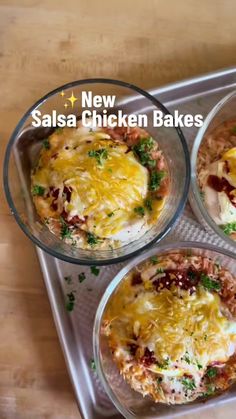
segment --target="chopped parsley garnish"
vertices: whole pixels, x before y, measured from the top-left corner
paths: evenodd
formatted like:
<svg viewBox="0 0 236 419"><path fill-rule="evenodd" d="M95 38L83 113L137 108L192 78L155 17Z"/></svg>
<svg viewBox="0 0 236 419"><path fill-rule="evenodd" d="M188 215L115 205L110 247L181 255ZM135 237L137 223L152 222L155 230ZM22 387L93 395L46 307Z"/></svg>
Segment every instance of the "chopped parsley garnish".
<svg viewBox="0 0 236 419"><path fill-rule="evenodd" d="M207 370L206 375L210 378L214 378L217 374L217 368L213 367L211 367Z"/></svg>
<svg viewBox="0 0 236 419"><path fill-rule="evenodd" d="M80 272L82 273L78 274L78 279L81 284L86 278L85 273L84 272Z"/></svg>
<svg viewBox="0 0 236 419"><path fill-rule="evenodd" d="M152 209L152 200L149 198L147 198L144 203L146 208L150 211L152 211L153 207Z"/></svg>
<svg viewBox="0 0 236 419"><path fill-rule="evenodd" d="M134 210L135 213L142 217L145 215L145 209L143 207L139 206L140 207L135 207Z"/></svg>
<svg viewBox="0 0 236 419"><path fill-rule="evenodd" d="M207 397L213 395L215 391L215 386L211 384L210 383L207 387L207 391L201 394L202 397Z"/></svg>
<svg viewBox="0 0 236 419"><path fill-rule="evenodd" d="M196 364L199 370L203 368L203 366L197 362Z"/></svg>
<svg viewBox="0 0 236 419"><path fill-rule="evenodd" d="M163 381L162 377L158 377L157 380L158 383L161 383Z"/></svg>
<svg viewBox="0 0 236 419"><path fill-rule="evenodd" d="M96 276L98 276L100 271L100 269L95 266L91 266L90 269L92 274Z"/></svg>
<svg viewBox="0 0 236 419"><path fill-rule="evenodd" d="M72 281L72 278L70 274L69 276L65 276L64 279L69 285Z"/></svg>
<svg viewBox="0 0 236 419"><path fill-rule="evenodd" d="M205 289L206 288L208 290L220 291L221 287L221 284L217 281L213 280L208 276L206 274L202 273L201 276L201 282Z"/></svg>
<svg viewBox="0 0 236 419"><path fill-rule="evenodd" d="M61 227L61 232L60 230L61 238L63 239L67 239L65 238L71 239L72 237L71 235L72 233L65 221L62 217L60 217Z"/></svg>
<svg viewBox="0 0 236 419"><path fill-rule="evenodd" d="M150 182L149 187L151 191L156 191L160 186L162 179L165 177L166 173L167 172L161 171L154 171L156 172L152 172L150 176Z"/></svg>
<svg viewBox="0 0 236 419"><path fill-rule="evenodd" d="M186 390L190 390L193 391L196 387L194 379L187 377L186 377L181 380L181 381Z"/></svg>
<svg viewBox="0 0 236 419"><path fill-rule="evenodd" d="M107 215L109 218L113 216L114 216L114 212L110 212L112 213L108 213Z"/></svg>
<svg viewBox="0 0 236 419"><path fill-rule="evenodd" d="M155 256L151 257L150 259L152 263L153 265L154 263L154 265L158 263L158 258Z"/></svg>
<svg viewBox="0 0 236 419"><path fill-rule="evenodd" d="M98 164L99 165L101 166L103 164L104 160L108 158L108 153L107 149L103 148L99 149L101 150L91 150L88 152L88 156L92 158L95 158Z"/></svg>
<svg viewBox="0 0 236 419"><path fill-rule="evenodd" d="M208 337L205 333L204 338L205 342L206 341Z"/></svg>
<svg viewBox="0 0 236 419"><path fill-rule="evenodd" d="M32 194L35 196L43 196L45 191L45 188L42 186L38 185L34 185L32 190Z"/></svg>
<svg viewBox="0 0 236 419"><path fill-rule="evenodd" d="M186 363L191 364L191 359L190 361L189 355L190 354L186 353L183 358L184 359Z"/></svg>
<svg viewBox="0 0 236 419"><path fill-rule="evenodd" d="M164 269L162 268L158 268L156 271L157 274L164 273Z"/></svg>
<svg viewBox="0 0 236 419"><path fill-rule="evenodd" d="M96 367L94 359L91 359L90 362L90 367L92 371L96 371Z"/></svg>
<svg viewBox="0 0 236 419"><path fill-rule="evenodd" d="M169 358L168 358L164 360L163 361L162 363L158 363L159 368L164 369L166 369L168 367L169 363Z"/></svg>
<svg viewBox="0 0 236 419"><path fill-rule="evenodd" d="M95 234L91 233L88 232L87 235L87 242L91 247L95 246L98 242L99 240Z"/></svg>
<svg viewBox="0 0 236 419"><path fill-rule="evenodd" d="M155 141L151 138L153 137L150 137L141 139L140 140L133 148L134 153L135 152L138 157L140 161L143 166L147 166L151 168L154 168L156 164L156 160L152 159L150 153L150 151L153 147L155 143Z"/></svg>
<svg viewBox="0 0 236 419"><path fill-rule="evenodd" d="M236 222L232 222L222 226L223 230L226 235L229 235L233 233L234 232L236 232Z"/></svg>
<svg viewBox="0 0 236 419"><path fill-rule="evenodd" d="M67 298L66 307L67 311L71 312L73 310L75 302L75 297L73 292L71 292L67 294Z"/></svg>

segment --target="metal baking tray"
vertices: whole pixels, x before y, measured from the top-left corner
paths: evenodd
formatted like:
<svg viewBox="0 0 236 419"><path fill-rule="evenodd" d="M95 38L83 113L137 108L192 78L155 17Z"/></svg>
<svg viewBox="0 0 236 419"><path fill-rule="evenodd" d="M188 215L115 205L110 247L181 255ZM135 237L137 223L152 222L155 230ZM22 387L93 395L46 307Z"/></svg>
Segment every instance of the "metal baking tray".
<svg viewBox="0 0 236 419"><path fill-rule="evenodd" d="M101 297L108 284L114 276L122 267L124 263L109 266L101 267L98 276L91 274L90 268L71 264L58 260L38 249L38 255L50 301L55 323L82 418L87 419L99 419L106 418L111 419L122 418L105 393L97 375L91 368L91 361L93 357L92 340L92 330L96 310ZM151 94L161 101L171 111L178 110L182 113L202 114L206 115L216 102L229 92L236 88L236 68L232 68L172 84L156 89L151 90ZM196 220L188 204L187 204L183 214L170 233L162 242L192 240L211 243L224 247L224 243L213 234L206 233ZM232 389L218 398L204 403L173 407L172 417L188 413L230 400L236 399L236 390ZM198 128L184 128L183 132L188 143L190 150ZM65 303L67 296L71 291L75 292L75 305L74 310L70 312L66 311ZM80 283L77 276L81 271L85 273L86 279ZM160 417L166 417L171 414L164 410Z"/></svg>

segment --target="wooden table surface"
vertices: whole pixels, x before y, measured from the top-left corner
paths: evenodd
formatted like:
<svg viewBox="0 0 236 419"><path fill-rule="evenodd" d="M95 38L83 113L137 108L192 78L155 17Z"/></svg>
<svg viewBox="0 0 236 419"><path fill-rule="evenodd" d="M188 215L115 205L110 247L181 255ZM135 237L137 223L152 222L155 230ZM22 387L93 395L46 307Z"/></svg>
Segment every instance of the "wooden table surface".
<svg viewBox="0 0 236 419"><path fill-rule="evenodd" d="M66 82L87 77L105 77L116 78L130 82L144 88L149 88L236 64L236 0L112 0L66 0L0 0L0 86L1 90L0 111L1 116L0 135L0 155L2 163L6 143L16 123L29 106L48 91ZM9 212L1 185L0 198L1 205L0 213L0 305L0 419L77 419L79 415L52 318L47 296L34 247L24 235ZM235 418L236 402L227 406L212 409L200 415L204 419ZM196 413L191 419L198 418Z"/></svg>

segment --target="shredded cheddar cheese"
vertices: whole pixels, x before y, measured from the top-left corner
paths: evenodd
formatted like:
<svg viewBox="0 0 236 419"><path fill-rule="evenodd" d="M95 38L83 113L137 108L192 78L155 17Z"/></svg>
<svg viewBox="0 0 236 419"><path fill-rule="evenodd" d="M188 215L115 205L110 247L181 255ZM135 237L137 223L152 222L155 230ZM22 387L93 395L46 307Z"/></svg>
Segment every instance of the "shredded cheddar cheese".
<svg viewBox="0 0 236 419"><path fill-rule="evenodd" d="M181 269L189 269L195 266L206 266L207 260L201 261L201 257L179 258L182 268L178 268L177 257L176 253L172 258L168 257L157 258L156 263L144 262L135 273L131 272L123 280L108 303L104 316L104 332L108 337L109 343L120 371L133 388L142 393L151 395L156 401L184 402L192 400L208 392L209 376L219 373L213 368L216 364L220 371L230 360L236 349L236 321L226 315L225 307L219 294L206 288L201 280L201 272L195 286L188 289L181 288L173 282L170 286L168 280L176 281L176 273L168 272L168 267L181 275ZM168 278L165 286L157 288L155 281L162 280L167 274ZM204 277L211 281L205 272ZM163 383L164 387L160 386L159 382Z"/></svg>
<svg viewBox="0 0 236 419"><path fill-rule="evenodd" d="M56 201L56 209L53 211L53 197L49 194L43 197L35 195L34 200L38 213L43 217L59 218L60 212L65 211L69 220L77 215L82 220L86 220L80 229L105 239L120 239L119 233L125 230L129 230L132 226L136 226L137 232L145 226L144 231L157 220L166 200L162 197L153 201L151 211L146 210L143 218L138 208L143 208L148 195L149 171L137 159L133 151L123 142L114 141L108 134L98 131L89 131L79 126L78 130L65 128L61 133L55 132L50 138L47 149L42 151L37 168L32 175L32 185L39 185L47 191L51 189L58 190ZM66 186L70 192L70 200L65 199L63 190Z"/></svg>

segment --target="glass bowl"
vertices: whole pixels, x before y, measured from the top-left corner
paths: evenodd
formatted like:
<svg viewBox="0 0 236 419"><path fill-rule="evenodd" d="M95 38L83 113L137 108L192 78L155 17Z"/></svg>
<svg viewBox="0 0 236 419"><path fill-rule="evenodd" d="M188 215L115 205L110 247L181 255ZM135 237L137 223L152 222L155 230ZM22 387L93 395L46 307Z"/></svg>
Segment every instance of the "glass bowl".
<svg viewBox="0 0 236 419"><path fill-rule="evenodd" d="M90 79L88 80L76 81L57 88L43 97L30 108L18 123L11 137L7 147L4 164L4 181L5 191L9 206L19 225L25 233L34 243L53 256L68 262L86 265L103 265L119 262L138 253L155 242L159 242L170 230L182 211L186 201L190 179L190 164L187 146L180 128L154 128L151 117L153 110L160 110L165 114L170 113L161 103L148 93L130 84L115 80L101 79ZM72 94L79 99L82 91L90 91L94 95L116 95L116 106L107 110L115 112L117 108L128 114L133 113L146 113L148 120L148 125L146 129L159 143L166 157L169 168L171 181L169 197L158 221L151 229L138 239L115 250L88 250L78 249L65 243L54 235L48 229L41 221L36 212L32 201L30 189L30 173L38 158L39 151L45 138L53 132L55 128L34 128L31 124L33 120L31 112L39 109L42 115L49 114L54 110L59 114L75 114L78 119L81 113L81 101L77 99L75 107L69 110L64 107L66 101ZM89 110L98 109L93 107Z"/></svg>
<svg viewBox="0 0 236 419"><path fill-rule="evenodd" d="M236 91L233 91L220 100L209 113L206 118L203 125L199 130L193 145L191 156L191 180L189 198L190 204L196 216L201 224L210 232L214 231L219 238L223 241L227 248L228 248L236 253L236 242L229 238L219 226L213 220L207 210L203 202L200 189L198 185L196 168L197 166L197 160L199 148L202 142L204 137L208 134L224 121L229 120L236 117Z"/></svg>
<svg viewBox="0 0 236 419"><path fill-rule="evenodd" d="M183 242L154 247L131 261L119 272L108 286L101 300L96 313L93 332L93 343L94 357L97 373L108 395L116 407L126 419L131 419L135 418L144 419L152 419L162 417L173 417L186 414L202 408L207 407L236 398L236 385L232 386L225 392L220 395L213 397L203 401L196 401L180 405L167 405L159 403L155 403L151 398L143 396L134 390L125 382L113 360L107 337L101 332L101 328L103 321L103 316L110 299L121 283L126 274L139 264L152 256L167 254L176 251L183 252L184 254L199 255L209 257L216 261L236 275L235 255L227 250L223 250L217 247L197 242Z"/></svg>

